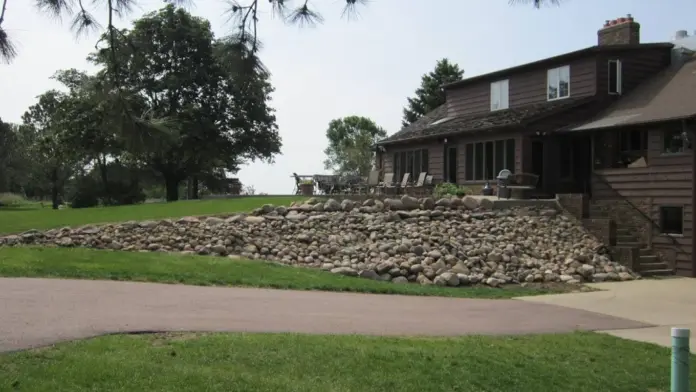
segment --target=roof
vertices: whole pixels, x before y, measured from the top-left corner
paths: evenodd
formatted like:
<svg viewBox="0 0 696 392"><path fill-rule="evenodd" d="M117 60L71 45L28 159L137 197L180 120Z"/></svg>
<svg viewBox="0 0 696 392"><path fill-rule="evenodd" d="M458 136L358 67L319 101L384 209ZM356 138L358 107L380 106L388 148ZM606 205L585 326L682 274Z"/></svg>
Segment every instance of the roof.
<svg viewBox="0 0 696 392"><path fill-rule="evenodd" d="M575 99L571 98L549 102L542 102L515 108L464 116L448 118L445 104L430 112L417 121L394 134L378 142L379 145L418 140L434 137L480 131L484 131L517 126L522 126L548 117L595 100L593 96Z"/></svg>
<svg viewBox="0 0 696 392"><path fill-rule="evenodd" d="M460 87L478 81L501 76L534 68L545 64L566 61L591 54L606 52L611 52L631 50L656 49L656 48L671 49L674 45L671 43L645 43L641 44L605 45L597 45L551 57L520 65L496 71L489 73L468 78L447 84L442 87L446 89Z"/></svg>
<svg viewBox="0 0 696 392"><path fill-rule="evenodd" d="M610 106L591 121L570 129L572 131L590 130L611 127L642 124L662 121L684 119L696 116L696 56L692 56L680 67L671 67L645 82Z"/></svg>

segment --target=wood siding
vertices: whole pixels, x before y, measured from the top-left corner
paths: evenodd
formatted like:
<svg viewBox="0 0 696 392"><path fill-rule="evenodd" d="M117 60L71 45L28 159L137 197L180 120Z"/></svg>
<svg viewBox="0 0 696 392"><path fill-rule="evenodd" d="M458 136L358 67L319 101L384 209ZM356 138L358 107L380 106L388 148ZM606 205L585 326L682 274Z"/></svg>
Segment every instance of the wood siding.
<svg viewBox="0 0 696 392"><path fill-rule="evenodd" d="M595 57L574 60L567 63L556 64L540 69L536 69L515 74L509 76L509 107L513 108L547 101L547 70L570 64L570 98L577 98L595 95L597 84L596 78L597 64ZM506 78L502 77L495 80L483 80L475 82L469 85L447 91L448 116L454 116L469 115L490 112L490 83Z"/></svg>
<svg viewBox="0 0 696 392"><path fill-rule="evenodd" d="M639 206L659 227L661 206L683 206L683 235L669 237L653 229L649 236L651 246L659 253L668 254L678 275L695 276L693 256L693 207L694 201L693 168L693 152L681 154L662 154L662 129L658 128L648 131L647 167L594 170L611 186L610 190L598 177L593 178L593 188L592 199L601 200L609 200L624 197L635 206Z"/></svg>
<svg viewBox="0 0 696 392"><path fill-rule="evenodd" d="M622 94L624 95L632 90L644 81L648 79L667 67L670 63L671 59L671 50L668 48L653 48L636 51L618 51L614 53L603 53L597 57L597 89L598 95L608 95L609 82L608 63L611 60L620 60L622 69Z"/></svg>

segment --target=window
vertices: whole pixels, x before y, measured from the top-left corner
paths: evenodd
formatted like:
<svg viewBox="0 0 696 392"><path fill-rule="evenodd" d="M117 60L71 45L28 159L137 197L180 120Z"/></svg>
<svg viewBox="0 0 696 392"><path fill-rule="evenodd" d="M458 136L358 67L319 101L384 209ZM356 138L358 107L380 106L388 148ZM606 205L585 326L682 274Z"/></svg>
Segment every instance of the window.
<svg viewBox="0 0 696 392"><path fill-rule="evenodd" d="M683 235L683 206L660 206L660 225L661 233L665 234L678 235Z"/></svg>
<svg viewBox="0 0 696 392"><path fill-rule="evenodd" d="M491 111L506 109L508 109L509 105L509 80L503 80L497 82L491 83Z"/></svg>
<svg viewBox="0 0 696 392"><path fill-rule="evenodd" d="M428 149L418 149L420 150L403 151L397 152L393 154L393 165L394 181L401 182L405 173L410 173L412 182L422 172L428 172Z"/></svg>
<svg viewBox="0 0 696 392"><path fill-rule="evenodd" d="M692 144L690 140L686 131L674 130L667 130L663 132L663 153L683 153L688 151L692 149Z"/></svg>
<svg viewBox="0 0 696 392"><path fill-rule="evenodd" d="M552 100L566 98L570 96L569 90L570 82L570 66L566 65L561 67L548 70L547 77L547 94L548 100Z"/></svg>
<svg viewBox="0 0 696 392"><path fill-rule="evenodd" d="M620 60L610 60L608 63L608 93L614 95L620 95L622 92L622 69Z"/></svg>
<svg viewBox="0 0 696 392"><path fill-rule="evenodd" d="M636 151L642 151L647 149L647 132L640 130L631 130L629 131L622 131L620 134L620 142L619 144L621 152Z"/></svg>
<svg viewBox="0 0 696 392"><path fill-rule="evenodd" d="M515 139L509 139L505 140L491 141L486 142L470 143L465 146L465 181L474 181L495 180L499 172L504 169L514 171L515 165Z"/></svg>

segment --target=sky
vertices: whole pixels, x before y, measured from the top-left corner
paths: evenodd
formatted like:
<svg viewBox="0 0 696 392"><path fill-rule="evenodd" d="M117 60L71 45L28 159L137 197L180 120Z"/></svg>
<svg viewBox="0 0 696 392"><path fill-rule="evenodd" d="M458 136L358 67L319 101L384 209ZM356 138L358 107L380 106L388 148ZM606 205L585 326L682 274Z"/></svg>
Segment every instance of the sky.
<svg viewBox="0 0 696 392"><path fill-rule="evenodd" d="M641 23L641 42L661 42L671 40L677 30L684 29L691 35L696 31L696 3L692 0L563 0L562 5L535 9L529 5L510 5L507 0L432 0L428 1L374 0L359 8L359 16L350 20L341 17L343 0L313 0L311 4L325 17L324 23L315 27L289 26L271 15L268 1L260 1L263 9L259 24L259 35L264 45L260 57L272 73L271 81L276 89L271 104L276 110L277 122L283 143L281 155L276 156L273 163L253 162L243 166L237 176L244 185L252 185L257 191L272 194L290 194L295 184L290 174L320 174L326 172L323 167L326 128L332 119L353 115L369 117L391 134L399 130L406 98L413 95L423 74L431 71L438 59L447 58L456 63L465 71L466 78L595 45L597 40L596 32L606 20L631 15ZM96 70L85 60L97 41L97 34L77 40L69 28L69 19L59 22L39 13L34 6L34 0L9 0L4 25L20 49L18 58L10 64L0 64L0 118L8 122L20 122L21 116L40 94L59 85L48 78L57 70L73 68L89 71ZM210 20L216 35L225 36L234 28L223 15L226 5L225 0L194 0L189 12ZM118 27L127 27L140 16L163 6L162 0L138 0L139 8L118 23ZM94 11L95 15L104 23L106 14Z"/></svg>

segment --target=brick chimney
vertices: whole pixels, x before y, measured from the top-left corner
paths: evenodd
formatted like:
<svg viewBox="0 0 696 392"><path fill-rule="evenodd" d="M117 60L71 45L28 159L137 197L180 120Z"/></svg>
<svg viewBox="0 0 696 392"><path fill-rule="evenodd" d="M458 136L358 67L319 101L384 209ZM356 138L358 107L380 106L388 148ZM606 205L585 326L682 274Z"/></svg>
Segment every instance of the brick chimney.
<svg viewBox="0 0 696 392"><path fill-rule="evenodd" d="M607 20L604 25L603 28L598 31L598 46L608 45L635 44L640 44L640 23L635 22L630 13L627 16L612 20Z"/></svg>

